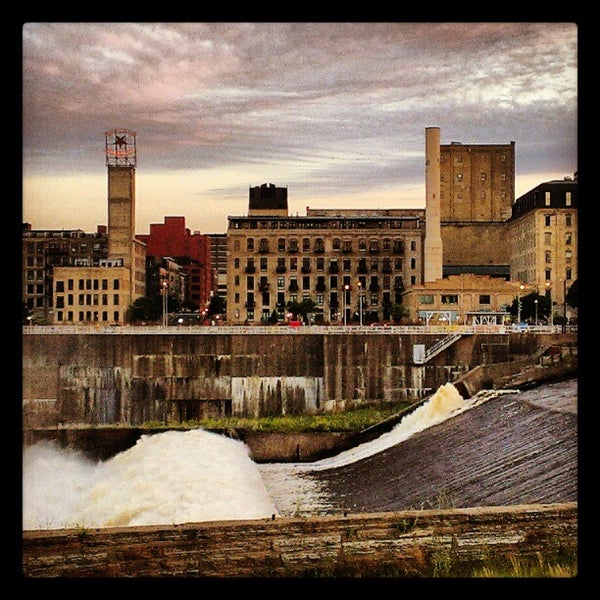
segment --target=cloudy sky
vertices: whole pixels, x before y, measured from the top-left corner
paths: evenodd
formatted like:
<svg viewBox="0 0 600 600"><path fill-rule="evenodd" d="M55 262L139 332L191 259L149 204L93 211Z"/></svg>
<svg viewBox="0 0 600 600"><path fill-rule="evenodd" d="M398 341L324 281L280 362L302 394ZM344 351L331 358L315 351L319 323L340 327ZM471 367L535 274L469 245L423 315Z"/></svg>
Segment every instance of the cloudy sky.
<svg viewBox="0 0 600 600"><path fill-rule="evenodd" d="M107 175L104 156L106 131L120 126L137 132L136 232L149 233L149 223L162 223L165 216L184 216L190 230L219 234L227 229L227 216L247 214L248 188L265 182L288 188L290 213L304 215L309 208L361 208L424 207L425 188L425 127L440 127L441 143L496 144L516 143L516 197L544 181L573 175L577 168L577 26L573 23L304 23L43 23L23 25L23 218L35 229L79 228L91 233L107 221Z"/></svg>

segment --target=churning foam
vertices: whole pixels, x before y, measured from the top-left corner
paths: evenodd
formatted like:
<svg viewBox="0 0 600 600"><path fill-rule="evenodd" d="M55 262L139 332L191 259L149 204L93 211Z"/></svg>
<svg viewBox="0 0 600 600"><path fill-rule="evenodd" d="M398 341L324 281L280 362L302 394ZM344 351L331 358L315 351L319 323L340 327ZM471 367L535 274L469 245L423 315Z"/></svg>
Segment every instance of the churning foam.
<svg viewBox="0 0 600 600"><path fill-rule="evenodd" d="M242 442L200 429L182 432L174 431L142 436L135 446L104 462L95 463L81 453L46 441L24 449L23 529L44 529L172 524L207 521L266 518L274 514L316 514L330 510L335 499L328 498L310 472L343 466L380 452L407 439L415 433L439 423L471 407L474 401L464 401L453 384L449 383L441 386L429 400L406 416L389 432L374 440L329 458L312 463L282 463L258 465L251 460L248 447Z"/></svg>
<svg viewBox="0 0 600 600"><path fill-rule="evenodd" d="M159 434L142 436L135 446L104 462L93 463L77 451L61 449L54 443L43 442L24 449L23 476L23 529L49 529L79 527L114 527L165 524L221 520L268 518L277 512L255 463L250 459L248 447L241 442L204 430L182 431L169 431Z"/></svg>

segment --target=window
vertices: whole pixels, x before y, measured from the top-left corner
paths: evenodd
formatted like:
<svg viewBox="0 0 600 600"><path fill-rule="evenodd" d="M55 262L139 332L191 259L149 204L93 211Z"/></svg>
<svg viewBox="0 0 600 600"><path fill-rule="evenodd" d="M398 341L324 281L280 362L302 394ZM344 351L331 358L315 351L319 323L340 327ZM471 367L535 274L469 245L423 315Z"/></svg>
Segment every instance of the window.
<svg viewBox="0 0 600 600"><path fill-rule="evenodd" d="M482 172L480 175L480 177L481 181L485 181L486 179L486 173Z"/></svg>
<svg viewBox="0 0 600 600"><path fill-rule="evenodd" d="M416 251L416 241L412 240L410 243L410 248L412 252Z"/></svg>
<svg viewBox="0 0 600 600"><path fill-rule="evenodd" d="M247 238L246 242L247 250L248 251L253 251L254 249L254 238Z"/></svg>
<svg viewBox="0 0 600 600"><path fill-rule="evenodd" d="M254 277L252 276L247 276L246 281L246 288L247 290L251 290L254 289Z"/></svg>
<svg viewBox="0 0 600 600"><path fill-rule="evenodd" d="M565 217L565 224L567 227L571 227L572 225L572 215L568 214Z"/></svg>
<svg viewBox="0 0 600 600"><path fill-rule="evenodd" d="M572 192L569 191L565 192L565 206L571 206L571 193Z"/></svg>
<svg viewBox="0 0 600 600"><path fill-rule="evenodd" d="M547 250L546 250L544 254L545 256L545 262L546 264L550 264L552 262L551 259L551 251Z"/></svg>
<svg viewBox="0 0 600 600"><path fill-rule="evenodd" d="M458 182L462 181L463 177L462 173L457 173L456 177Z"/></svg>
<svg viewBox="0 0 600 600"><path fill-rule="evenodd" d="M309 252L310 250L310 238L306 238L306 237L302 239L302 248L303 252Z"/></svg>
<svg viewBox="0 0 600 600"><path fill-rule="evenodd" d="M114 290L118 290L120 288L120 284L119 279L114 279L113 284L113 288Z"/></svg>
<svg viewBox="0 0 600 600"><path fill-rule="evenodd" d="M441 303L444 304L458 304L458 295L456 294L442 294L441 297Z"/></svg>
<svg viewBox="0 0 600 600"><path fill-rule="evenodd" d="M278 252L284 252L285 250L285 238L278 238L277 247L278 248Z"/></svg>
<svg viewBox="0 0 600 600"><path fill-rule="evenodd" d="M547 227L551 226L551 215L545 215L545 226Z"/></svg>
<svg viewBox="0 0 600 600"><path fill-rule="evenodd" d="M277 288L280 289L284 289L285 287L285 281L284 277L277 277Z"/></svg>
<svg viewBox="0 0 600 600"><path fill-rule="evenodd" d="M483 294L479 295L479 304L482 305L490 305L491 303L491 296L488 294Z"/></svg>
<svg viewBox="0 0 600 600"><path fill-rule="evenodd" d="M565 237L565 244L567 245L571 245L572 243L572 233L570 232L566 232Z"/></svg>
<svg viewBox="0 0 600 600"><path fill-rule="evenodd" d="M74 281L73 279L69 279L68 282L68 290L74 290Z"/></svg>
<svg viewBox="0 0 600 600"><path fill-rule="evenodd" d="M64 281L59 280L59 281L56 282L56 291L59 292L64 292Z"/></svg>
<svg viewBox="0 0 600 600"><path fill-rule="evenodd" d="M551 193L548 191L547 190L544 194L544 198L545 206L550 206L551 204Z"/></svg>
<svg viewBox="0 0 600 600"><path fill-rule="evenodd" d="M239 269L240 265L240 260L239 258L235 258L234 261L234 268Z"/></svg>
<svg viewBox="0 0 600 600"><path fill-rule="evenodd" d="M113 297L113 304L115 305L119 305L119 294L114 294Z"/></svg>
<svg viewBox="0 0 600 600"><path fill-rule="evenodd" d="M268 259L265 257L261 257L260 260L260 270L263 271L263 272L268 270Z"/></svg>
<svg viewBox="0 0 600 600"><path fill-rule="evenodd" d="M434 296L431 294L425 294L419 296L419 304L426 304L426 305L435 303L434 302Z"/></svg>

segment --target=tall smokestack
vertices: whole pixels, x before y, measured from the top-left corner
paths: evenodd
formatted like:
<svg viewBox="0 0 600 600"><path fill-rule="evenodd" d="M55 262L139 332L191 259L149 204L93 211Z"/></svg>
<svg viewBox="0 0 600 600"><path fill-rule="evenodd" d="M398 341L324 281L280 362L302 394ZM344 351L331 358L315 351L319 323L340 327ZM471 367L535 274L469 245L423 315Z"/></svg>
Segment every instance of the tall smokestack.
<svg viewBox="0 0 600 600"><path fill-rule="evenodd" d="M426 132L426 198L425 217L426 221L424 257L424 282L430 282L443 278L443 253L440 218L441 211L440 202L440 129L436 127L427 127Z"/></svg>

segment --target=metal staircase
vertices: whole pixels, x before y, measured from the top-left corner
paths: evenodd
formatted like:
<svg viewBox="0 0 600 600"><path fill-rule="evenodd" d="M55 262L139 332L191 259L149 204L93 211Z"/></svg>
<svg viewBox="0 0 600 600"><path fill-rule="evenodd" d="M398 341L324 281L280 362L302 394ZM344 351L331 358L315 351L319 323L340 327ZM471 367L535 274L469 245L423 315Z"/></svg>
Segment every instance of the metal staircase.
<svg viewBox="0 0 600 600"><path fill-rule="evenodd" d="M419 360L414 360L420 364L423 364L427 362L432 358L454 343L463 336L461 333L453 333L438 341L429 348L425 350L424 354L420 358Z"/></svg>

